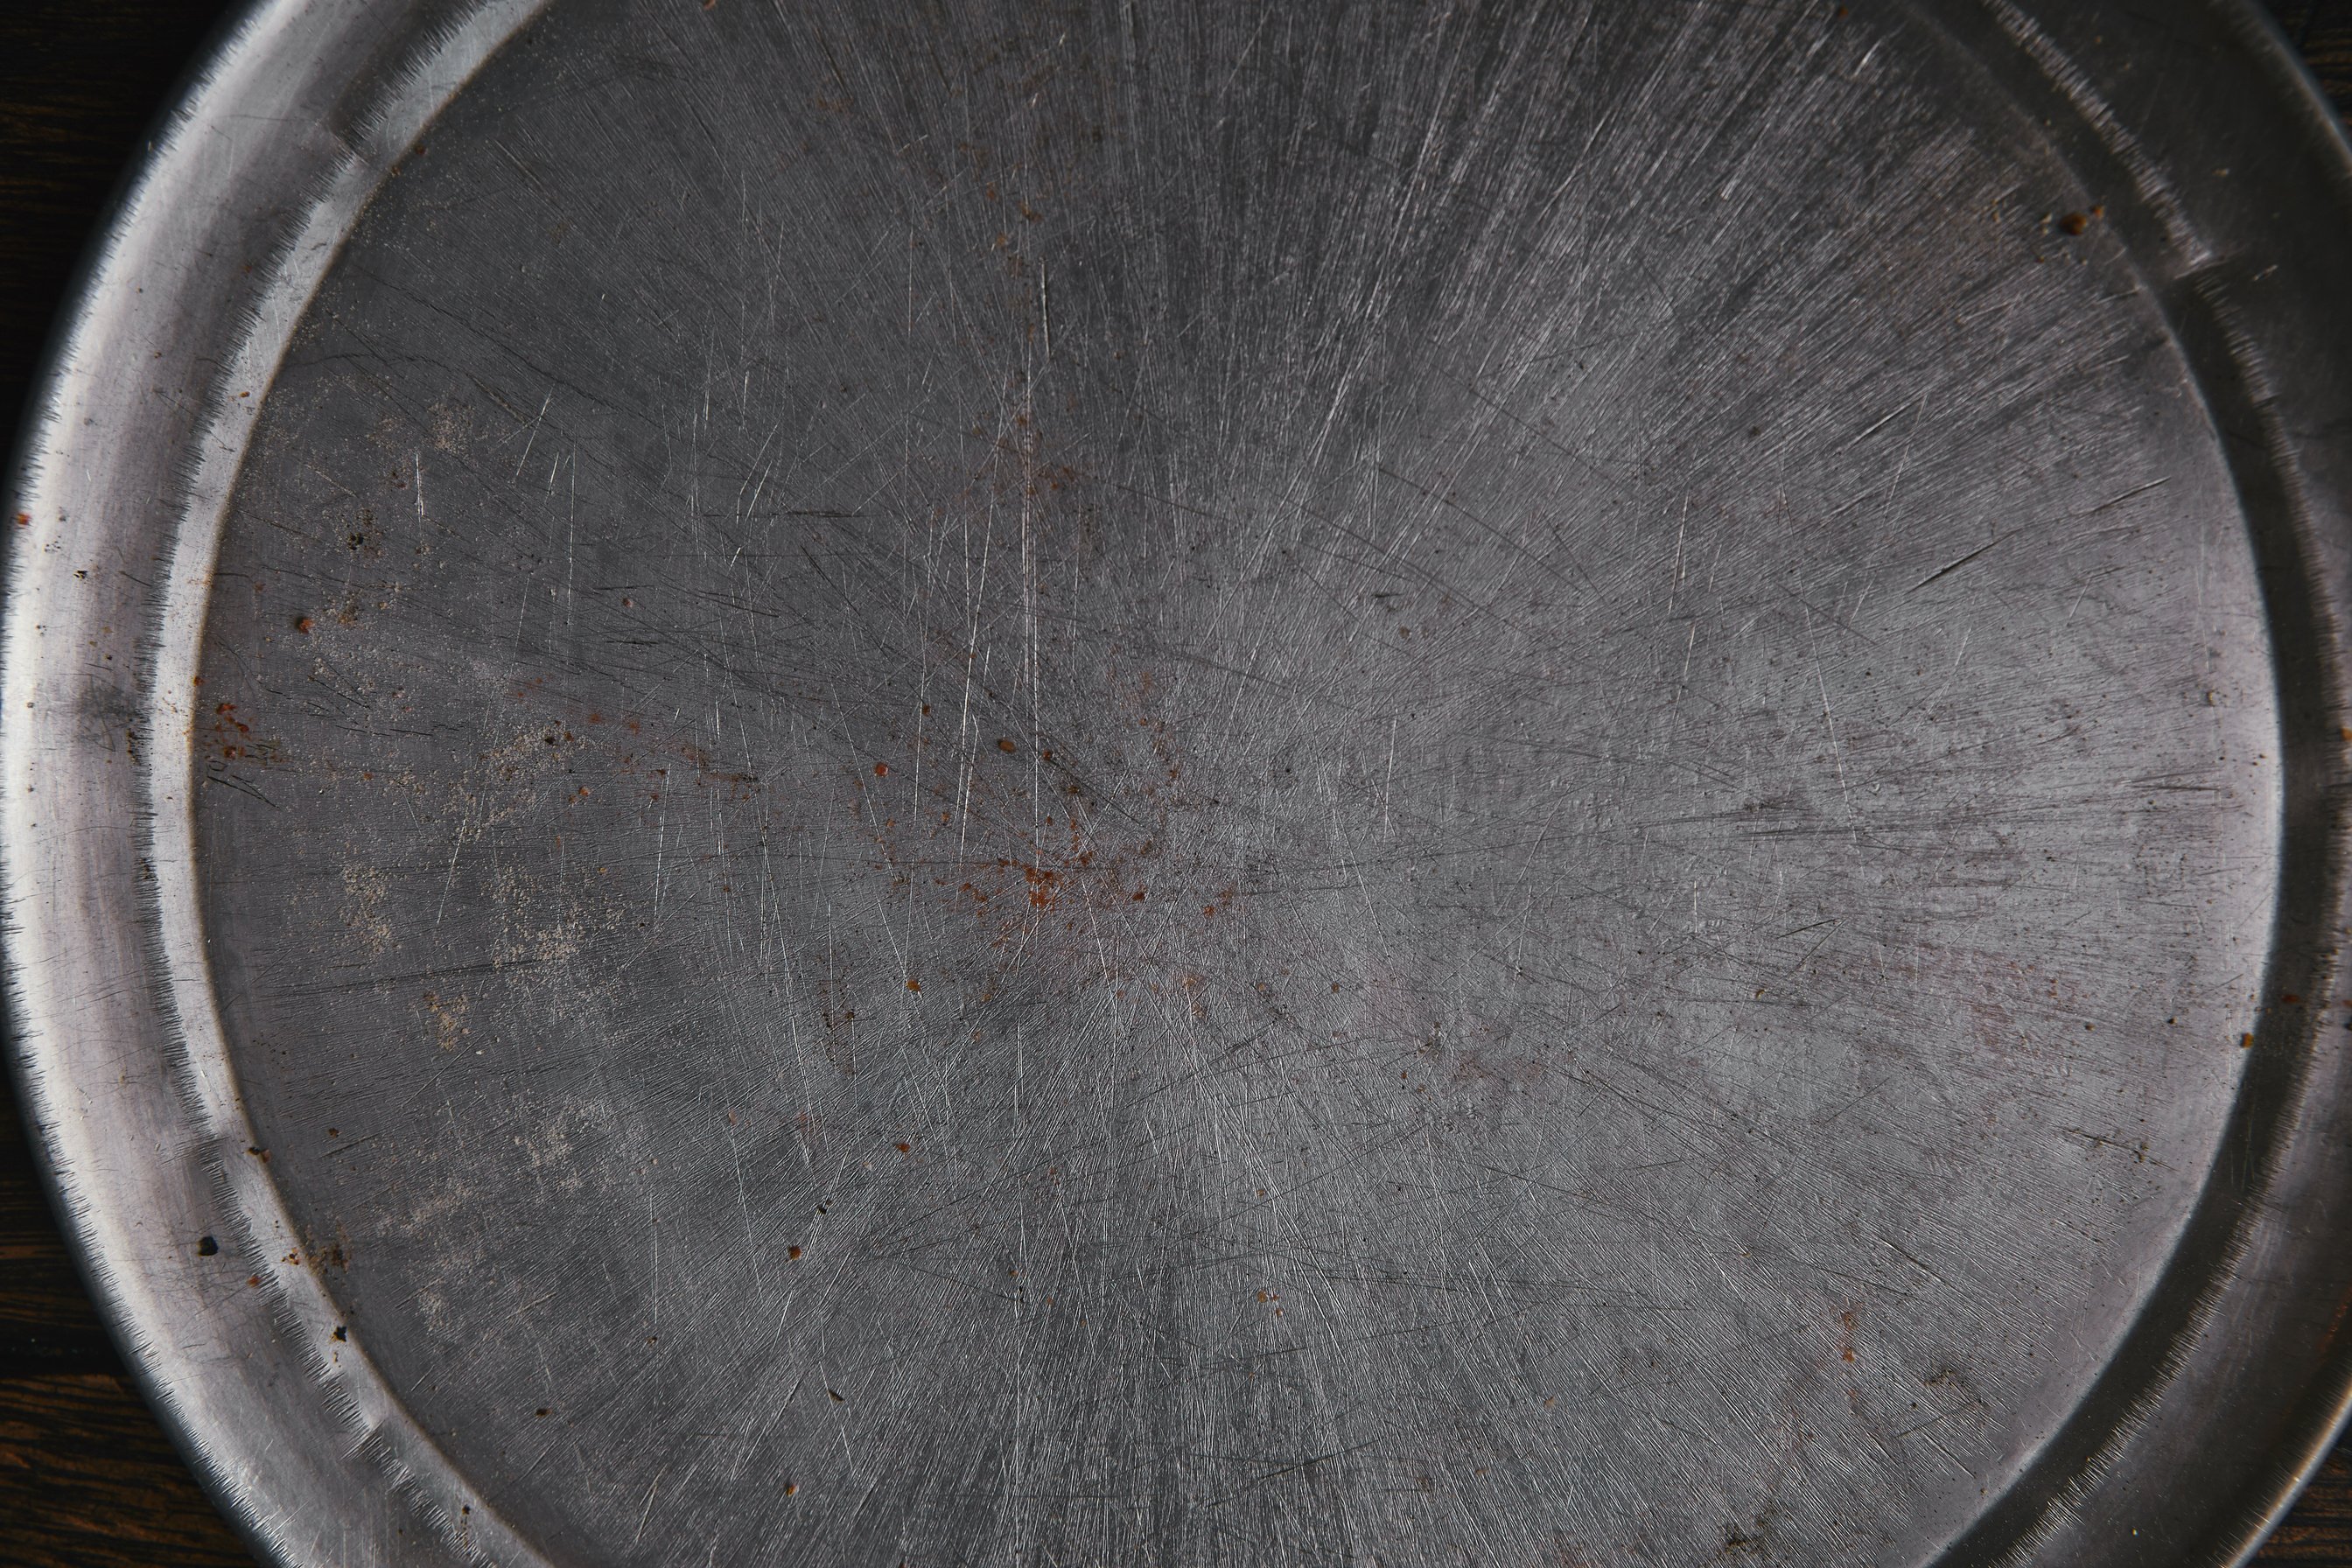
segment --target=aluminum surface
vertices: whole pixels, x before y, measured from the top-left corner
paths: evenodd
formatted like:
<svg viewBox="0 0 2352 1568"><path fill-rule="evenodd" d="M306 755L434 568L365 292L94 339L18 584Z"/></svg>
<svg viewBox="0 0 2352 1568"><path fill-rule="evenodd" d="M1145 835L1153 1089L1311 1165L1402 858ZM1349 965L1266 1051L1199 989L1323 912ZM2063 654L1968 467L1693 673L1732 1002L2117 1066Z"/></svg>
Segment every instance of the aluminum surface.
<svg viewBox="0 0 2352 1568"><path fill-rule="evenodd" d="M2341 810L2352 343L2340 282L2352 198L2344 146L2250 12L2010 5L764 7L602 0L401 6L264 5L226 45L117 220L27 447L10 557L0 768L18 1065L76 1233L152 1391L234 1513L286 1563L2204 1563L2242 1556L2338 1422L2351 1277Z"/></svg>

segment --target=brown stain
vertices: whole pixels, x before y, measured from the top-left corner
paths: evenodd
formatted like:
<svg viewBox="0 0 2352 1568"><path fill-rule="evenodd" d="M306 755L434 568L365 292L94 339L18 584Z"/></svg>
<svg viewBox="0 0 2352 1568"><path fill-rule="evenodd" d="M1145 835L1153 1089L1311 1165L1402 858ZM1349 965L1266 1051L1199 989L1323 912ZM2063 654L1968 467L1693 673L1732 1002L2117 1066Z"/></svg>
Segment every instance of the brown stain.
<svg viewBox="0 0 2352 1568"><path fill-rule="evenodd" d="M1450 1079L1458 1086L1520 1087L1531 1088L1541 1083L1549 1073L1545 1058L1534 1055L1494 1060L1473 1049L1466 1049L1457 1055Z"/></svg>
<svg viewBox="0 0 2352 1568"><path fill-rule="evenodd" d="M210 719L207 748L217 752L223 762L258 761L265 760L257 755L257 743L251 740L252 727L239 718L236 703L223 701L215 703Z"/></svg>

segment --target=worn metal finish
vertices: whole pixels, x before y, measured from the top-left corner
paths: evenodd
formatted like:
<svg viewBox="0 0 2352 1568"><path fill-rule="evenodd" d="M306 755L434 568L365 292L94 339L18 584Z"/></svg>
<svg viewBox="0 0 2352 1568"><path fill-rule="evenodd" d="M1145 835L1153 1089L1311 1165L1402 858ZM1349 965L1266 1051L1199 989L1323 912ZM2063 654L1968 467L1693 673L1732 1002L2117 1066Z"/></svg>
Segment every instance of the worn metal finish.
<svg viewBox="0 0 2352 1568"><path fill-rule="evenodd" d="M30 437L11 543L0 778L19 1065L76 1231L153 1393L234 1511L286 1563L2204 1563L2242 1553L2335 1426L2344 1386L2347 1012L2336 977L2352 344L2338 275L2352 227L2345 153L2260 25L2240 9L1900 5L706 6L630 0L396 6L264 5L226 46L124 207Z"/></svg>

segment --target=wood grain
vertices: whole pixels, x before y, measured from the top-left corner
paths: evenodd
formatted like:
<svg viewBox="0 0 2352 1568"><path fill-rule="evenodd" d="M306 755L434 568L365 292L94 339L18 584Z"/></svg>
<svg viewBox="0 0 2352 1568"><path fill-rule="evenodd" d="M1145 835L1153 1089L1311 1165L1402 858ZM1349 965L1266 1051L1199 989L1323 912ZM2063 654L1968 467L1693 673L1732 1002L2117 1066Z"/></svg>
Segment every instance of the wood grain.
<svg viewBox="0 0 2352 1568"><path fill-rule="evenodd" d="M52 1218L8 1086L0 1081L0 1561L30 1568L245 1565L253 1560L211 1507L127 1378ZM13 0L0 7L0 429L14 430L53 318L122 169L139 154L150 125L227 6L219 0L119 0L110 4ZM2262 1562L2352 1568L2352 1445L2337 1452L2261 1555ZM2352 0L2279 1L2271 9L2340 109L2352 108Z"/></svg>
<svg viewBox="0 0 2352 1568"><path fill-rule="evenodd" d="M2291 43L2295 46L2322 89L2341 113L2352 112L2352 0L2271 0L2267 6Z"/></svg>
<svg viewBox="0 0 2352 1568"><path fill-rule="evenodd" d="M2274 1533L2259 1558L2258 1562L2337 1565L2352 1563L2352 1447L2340 1447L2315 1479L2297 1508Z"/></svg>
<svg viewBox="0 0 2352 1568"><path fill-rule="evenodd" d="M0 1557L17 1564L143 1565L172 1563L186 1568L249 1564L253 1560L208 1504L144 1405L121 1377L108 1372L37 1373L0 1381Z"/></svg>

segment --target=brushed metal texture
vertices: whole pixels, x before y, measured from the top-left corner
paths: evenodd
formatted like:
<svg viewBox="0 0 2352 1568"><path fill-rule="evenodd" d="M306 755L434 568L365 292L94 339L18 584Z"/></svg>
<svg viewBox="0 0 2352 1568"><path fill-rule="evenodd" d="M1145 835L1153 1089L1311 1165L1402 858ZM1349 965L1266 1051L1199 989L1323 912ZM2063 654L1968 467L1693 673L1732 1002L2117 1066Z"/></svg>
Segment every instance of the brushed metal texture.
<svg viewBox="0 0 2352 1568"><path fill-rule="evenodd" d="M79 1246L156 1401L255 1541L286 1563L2220 1563L2250 1549L2341 1419L2351 1267L2342 910L2352 163L2294 68L2250 9L2184 4L1101 5L291 0L257 6L194 88L100 256L25 452L6 584L0 814L16 1062Z"/></svg>

